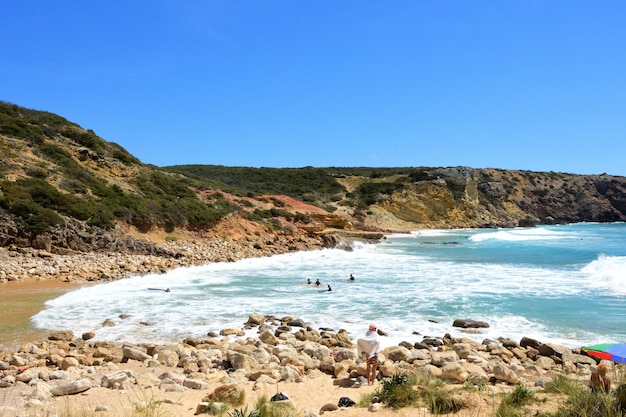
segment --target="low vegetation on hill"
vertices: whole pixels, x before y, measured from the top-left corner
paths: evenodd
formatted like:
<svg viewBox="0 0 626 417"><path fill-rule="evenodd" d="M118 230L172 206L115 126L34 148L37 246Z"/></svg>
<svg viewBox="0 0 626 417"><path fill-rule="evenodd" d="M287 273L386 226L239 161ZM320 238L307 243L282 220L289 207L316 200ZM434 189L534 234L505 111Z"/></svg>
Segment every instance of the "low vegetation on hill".
<svg viewBox="0 0 626 417"><path fill-rule="evenodd" d="M234 212L249 221L258 222L269 233L292 230L302 224L310 231L331 228L386 232L425 228L530 226L542 223L563 223L585 221L626 221L626 178L607 175L583 175L459 167L409 167L387 168L349 167L258 168L205 165L186 165L161 168L144 164L118 144L104 140L95 133L52 113L28 109L0 101L0 243L7 244L17 239L30 240L71 219L82 223L87 231L106 231L120 224L132 225L140 231L185 229L198 231L210 229ZM315 220L311 210L292 207L281 196L286 196L317 208Z"/></svg>
<svg viewBox="0 0 626 417"><path fill-rule="evenodd" d="M30 110L0 102L0 207L4 213L14 214L23 221L24 231L32 236L46 231L48 227L62 222L64 216L81 220L92 226L107 229L112 228L116 221L123 221L145 230L157 225L166 228L184 227L199 228L209 227L237 208L227 201L214 198L208 203L199 199L190 180L142 163L119 145L102 140L94 133L51 113Z"/></svg>

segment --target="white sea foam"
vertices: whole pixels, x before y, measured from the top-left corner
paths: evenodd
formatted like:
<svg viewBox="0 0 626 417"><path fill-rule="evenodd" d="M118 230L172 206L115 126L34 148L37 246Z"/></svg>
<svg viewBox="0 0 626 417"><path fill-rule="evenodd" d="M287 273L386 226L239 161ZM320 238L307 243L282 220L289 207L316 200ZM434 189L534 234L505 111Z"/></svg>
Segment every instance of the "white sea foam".
<svg viewBox="0 0 626 417"><path fill-rule="evenodd" d="M515 242L539 240L545 240L564 239L570 237L567 233L541 228L520 228L516 229L509 229L492 232L474 234L469 239L475 242L480 242L488 240L510 241Z"/></svg>
<svg viewBox="0 0 626 417"><path fill-rule="evenodd" d="M441 336L446 333L477 339L526 336L557 341L569 345L586 344L606 335L584 323L589 319L575 304L583 302L598 311L600 320L617 319L601 324L604 331L625 335L618 317L623 317L623 309L597 297L599 282L605 282L607 287L624 288L624 256L598 258L583 268L578 264L562 264L561 252L555 252L556 264L538 265L523 259L516 247L497 256L479 240L461 239L454 245L445 244L449 237L487 235L501 232L467 231L456 230L430 236L390 238L377 245L356 245L351 252L335 249L293 253L263 258L177 269L166 274L132 278L77 290L47 303L46 309L32 319L37 326L48 329L72 329L76 333L95 330L97 339L138 342L158 342L177 341L186 336L199 336L228 327L240 327L253 312L269 315L299 317L316 327L344 328L353 335L361 334L371 321L390 334L388 342L421 340L422 335ZM468 335L450 326L456 317L487 321L491 326L475 335ZM321 292L316 288L301 286L308 278L332 285L332 292ZM561 232L539 230L532 233L524 231L525 236L552 236L558 239ZM114 320L116 327L102 327L105 319ZM151 291L150 287L171 288L171 292ZM351 272L357 277L355 282L343 281Z"/></svg>
<svg viewBox="0 0 626 417"><path fill-rule="evenodd" d="M626 296L626 256L606 256L602 255L597 259L591 262L582 268L582 272L588 276L591 285L610 290Z"/></svg>

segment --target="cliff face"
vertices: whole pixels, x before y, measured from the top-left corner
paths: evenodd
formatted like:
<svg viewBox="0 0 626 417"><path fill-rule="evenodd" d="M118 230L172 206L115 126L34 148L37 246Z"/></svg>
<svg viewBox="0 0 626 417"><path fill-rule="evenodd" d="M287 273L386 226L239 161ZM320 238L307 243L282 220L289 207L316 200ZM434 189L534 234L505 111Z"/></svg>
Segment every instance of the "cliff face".
<svg viewBox="0 0 626 417"><path fill-rule="evenodd" d="M530 226L538 224L570 223L577 222L605 222L626 221L626 178L606 175L582 175L487 169L475 169L464 167L434 169L429 173L436 179L420 181L405 185L403 189L383 199L370 208L370 213L364 221L368 226L391 230L413 230L419 228L504 227Z"/></svg>

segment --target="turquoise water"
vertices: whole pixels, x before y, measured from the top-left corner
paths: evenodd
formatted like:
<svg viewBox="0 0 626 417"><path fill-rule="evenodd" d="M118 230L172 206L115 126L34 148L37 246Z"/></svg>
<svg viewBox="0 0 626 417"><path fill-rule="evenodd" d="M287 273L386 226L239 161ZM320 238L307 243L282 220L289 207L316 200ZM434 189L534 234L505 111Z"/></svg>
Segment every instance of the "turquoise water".
<svg viewBox="0 0 626 417"><path fill-rule="evenodd" d="M48 302L45 310L33 317L33 325L45 329L72 329L76 334L95 330L97 339L138 342L177 342L187 336L199 336L228 327L240 327L251 313L302 318L315 327L345 328L354 336L364 333L370 321L389 334L385 344L420 341L423 336L463 335L480 341L486 338L509 337L518 340L524 336L576 347L599 342L626 342L626 223L614 224L581 224L512 229L433 230L390 236L377 244L357 244L353 251L330 249L178 269L165 274L133 278L76 290ZM457 317L485 321L491 326L477 334L462 333L451 325ZM302 285L308 278L332 286L330 292ZM105 318L117 322L115 327L101 327ZM170 288L172 292L152 291L149 287ZM357 279L353 282L345 281L351 272ZM119 319L120 314L130 315L125 319Z"/></svg>

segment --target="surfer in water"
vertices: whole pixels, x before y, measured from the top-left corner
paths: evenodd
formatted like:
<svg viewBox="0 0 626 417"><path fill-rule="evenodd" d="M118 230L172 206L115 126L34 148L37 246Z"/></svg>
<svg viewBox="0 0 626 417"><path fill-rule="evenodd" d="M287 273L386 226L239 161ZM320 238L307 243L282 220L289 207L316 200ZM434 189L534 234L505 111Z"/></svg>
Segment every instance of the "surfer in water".
<svg viewBox="0 0 626 417"><path fill-rule="evenodd" d="M309 277L307 280L307 284L309 285L312 284L311 280Z"/></svg>
<svg viewBox="0 0 626 417"><path fill-rule="evenodd" d="M167 292L171 292L170 288L169 287L165 289L161 288L148 288L148 290L159 291Z"/></svg>
<svg viewBox="0 0 626 417"><path fill-rule="evenodd" d="M355 277L351 274L350 273L349 279L350 281L354 281L355 279Z"/></svg>
<svg viewBox="0 0 626 417"><path fill-rule="evenodd" d="M321 283L318 278L315 283L316 286L320 286L321 284Z"/></svg>
<svg viewBox="0 0 626 417"><path fill-rule="evenodd" d="M331 287L332 286L328 285L328 291L332 291Z"/></svg>

